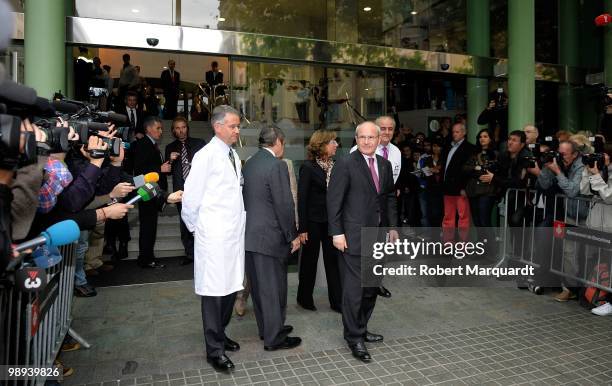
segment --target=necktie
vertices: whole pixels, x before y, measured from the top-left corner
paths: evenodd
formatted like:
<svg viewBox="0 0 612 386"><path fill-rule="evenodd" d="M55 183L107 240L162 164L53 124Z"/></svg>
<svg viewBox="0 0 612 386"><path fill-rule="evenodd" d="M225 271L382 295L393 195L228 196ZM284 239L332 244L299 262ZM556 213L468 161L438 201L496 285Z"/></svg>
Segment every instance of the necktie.
<svg viewBox="0 0 612 386"><path fill-rule="evenodd" d="M137 126L136 125L135 118L134 109L131 108L130 111L130 121L133 127Z"/></svg>
<svg viewBox="0 0 612 386"><path fill-rule="evenodd" d="M182 145L181 152L182 176L185 181L190 171L190 164L189 162L187 149L185 144L183 141Z"/></svg>
<svg viewBox="0 0 612 386"><path fill-rule="evenodd" d="M386 160L388 160L388 148L385 146L382 147L383 153L383 158Z"/></svg>
<svg viewBox="0 0 612 386"><path fill-rule="evenodd" d="M377 193L381 192L380 191L379 180L378 176L376 172L375 166L374 164L375 158L371 157L372 158L368 158L369 166L369 167L374 184L376 188Z"/></svg>
<svg viewBox="0 0 612 386"><path fill-rule="evenodd" d="M230 149L229 152L229 158L233 168L237 176L236 166L235 163L235 160L232 149Z"/></svg>

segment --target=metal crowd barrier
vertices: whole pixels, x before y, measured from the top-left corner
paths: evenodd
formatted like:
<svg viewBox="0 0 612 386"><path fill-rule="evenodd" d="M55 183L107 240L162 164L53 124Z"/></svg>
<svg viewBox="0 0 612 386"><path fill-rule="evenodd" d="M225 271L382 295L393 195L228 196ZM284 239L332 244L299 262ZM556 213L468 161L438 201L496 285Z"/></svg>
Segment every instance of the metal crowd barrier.
<svg viewBox="0 0 612 386"><path fill-rule="evenodd" d="M607 217L612 225L612 205L606 203L597 196L579 196L571 198L558 194L551 196L539 193L535 190L517 189L508 189L503 207L502 255L504 259L498 264L528 264L539 270L540 276L549 277L536 285L547 287L557 280L561 284L574 287L594 287L612 293L612 285L610 281L612 274L612 226L604 227ZM603 275L593 273L596 267L599 273L603 270Z"/></svg>
<svg viewBox="0 0 612 386"><path fill-rule="evenodd" d="M0 282L0 365L25 366L36 368L54 368L54 361L61 347L64 338L70 329L76 255L76 243L59 248L63 259L59 263L45 270L49 282L41 292L22 292L16 282L16 272L7 272ZM46 378L39 375L23 380L4 381L6 385L44 385Z"/></svg>

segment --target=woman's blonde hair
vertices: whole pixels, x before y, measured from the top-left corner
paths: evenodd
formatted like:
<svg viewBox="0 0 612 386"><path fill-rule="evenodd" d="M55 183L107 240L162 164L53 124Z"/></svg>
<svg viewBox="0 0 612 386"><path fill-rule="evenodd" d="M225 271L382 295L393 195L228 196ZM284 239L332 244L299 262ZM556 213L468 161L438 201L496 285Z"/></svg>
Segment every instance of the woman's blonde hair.
<svg viewBox="0 0 612 386"><path fill-rule="evenodd" d="M330 130L325 130L321 129L314 132L309 141L307 148L308 159L313 160L320 158L325 155L325 147L330 141L334 140L338 137L335 132Z"/></svg>

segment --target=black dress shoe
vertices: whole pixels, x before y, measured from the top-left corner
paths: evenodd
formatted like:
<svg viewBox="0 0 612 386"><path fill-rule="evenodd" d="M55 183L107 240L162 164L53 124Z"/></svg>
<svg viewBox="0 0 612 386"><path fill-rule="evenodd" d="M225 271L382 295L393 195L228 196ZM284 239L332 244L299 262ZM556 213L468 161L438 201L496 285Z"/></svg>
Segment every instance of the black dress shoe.
<svg viewBox="0 0 612 386"><path fill-rule="evenodd" d="M342 314L342 312L341 307L332 307L334 306L330 307L333 311L338 313Z"/></svg>
<svg viewBox="0 0 612 386"><path fill-rule="evenodd" d="M369 363L372 359L364 343L360 342L355 344L349 345L350 350L351 348L352 354L353 356L358 359L365 363Z"/></svg>
<svg viewBox="0 0 612 386"><path fill-rule="evenodd" d="M281 329L282 333L288 334L292 332L294 328L290 325L286 325ZM264 337L260 335L260 340L263 340L264 338Z"/></svg>
<svg viewBox="0 0 612 386"><path fill-rule="evenodd" d="M227 337L225 337L224 347L226 351L228 351L235 352L240 350L240 345L236 342Z"/></svg>
<svg viewBox="0 0 612 386"><path fill-rule="evenodd" d="M366 334L364 336L364 341L369 343L373 343L382 342L384 338L383 337L382 335L378 334L371 333L367 331L366 330Z"/></svg>
<svg viewBox="0 0 612 386"><path fill-rule="evenodd" d="M378 295L382 297L389 298L391 297L391 294L389 290L388 290L383 286L379 286L378 291Z"/></svg>
<svg viewBox="0 0 612 386"><path fill-rule="evenodd" d="M314 304L303 304L298 301L297 304L304 309L312 311L316 311L317 309Z"/></svg>
<svg viewBox="0 0 612 386"><path fill-rule="evenodd" d="M286 339L281 343L277 345L271 346L264 346L265 351L272 351L282 349L291 349L296 347L300 345L302 341L301 338L297 337L286 337Z"/></svg>
<svg viewBox="0 0 612 386"><path fill-rule="evenodd" d="M124 259L128 257L128 245L129 244L120 242L119 247L115 254L113 255L113 259L118 260Z"/></svg>
<svg viewBox="0 0 612 386"><path fill-rule="evenodd" d="M145 263L139 263L138 265L142 268L147 268L158 269L165 268L165 265L157 262L155 261L151 261L153 262Z"/></svg>
<svg viewBox="0 0 612 386"><path fill-rule="evenodd" d="M225 355L222 355L218 357L207 357L207 362L211 364L215 370L220 371L227 372L231 370L235 367L232 361Z"/></svg>

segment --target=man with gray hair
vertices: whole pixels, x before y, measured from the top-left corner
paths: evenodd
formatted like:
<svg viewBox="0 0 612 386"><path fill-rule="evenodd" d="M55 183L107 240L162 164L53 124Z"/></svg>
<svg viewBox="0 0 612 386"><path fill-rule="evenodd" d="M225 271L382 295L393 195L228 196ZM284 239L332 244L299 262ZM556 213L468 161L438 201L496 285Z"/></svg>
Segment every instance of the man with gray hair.
<svg viewBox="0 0 612 386"><path fill-rule="evenodd" d="M224 105L216 107L213 111L211 119L215 135L208 144L195 154L189 174L185 182L181 216L188 230L195 233L194 258L194 274L195 292L202 297L202 314L207 360L218 371L228 371L234 368L232 361L225 355L225 351L238 351L241 346L225 335L225 329L230 322L237 291L243 290L244 268L244 248L245 214L242 195L242 177L240 159L231 146L237 142L240 130L240 117L238 111L229 106Z"/></svg>
<svg viewBox="0 0 612 386"><path fill-rule="evenodd" d="M287 164L280 159L283 158L285 137L280 128L273 126L267 126L262 129L259 138L260 150L247 161L244 167L244 188L243 193L245 208L247 212L245 245L246 255L245 260L247 277L251 285L253 302L260 338L264 340L264 349L268 351L293 348L301 345L301 338L287 336L294 328L285 324L287 295L287 268L289 256L299 248L300 243L296 227L293 197L291 191Z"/></svg>

